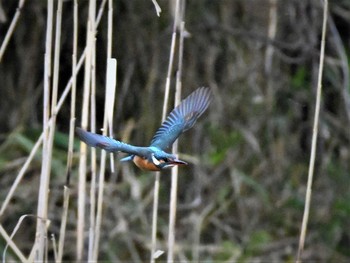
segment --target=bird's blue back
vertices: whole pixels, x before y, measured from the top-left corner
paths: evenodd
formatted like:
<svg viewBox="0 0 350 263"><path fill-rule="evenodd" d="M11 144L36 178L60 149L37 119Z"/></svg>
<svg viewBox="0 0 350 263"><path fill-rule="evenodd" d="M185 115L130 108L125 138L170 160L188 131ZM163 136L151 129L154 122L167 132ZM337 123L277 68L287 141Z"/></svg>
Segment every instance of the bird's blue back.
<svg viewBox="0 0 350 263"><path fill-rule="evenodd" d="M163 158L168 159L166 158L174 159L174 156L165 152L183 132L189 129L194 125L196 121L208 107L211 100L211 92L209 88L202 87L193 92L176 107L171 112L167 118L163 123L154 136L149 147L140 147L121 142L112 138L97 134L88 132L80 128L76 128L76 133L80 139L90 146L94 147L98 147L110 152L124 152L131 155L122 159L120 161L129 161L133 160L134 156L140 156L152 162L152 156L159 160Z"/></svg>

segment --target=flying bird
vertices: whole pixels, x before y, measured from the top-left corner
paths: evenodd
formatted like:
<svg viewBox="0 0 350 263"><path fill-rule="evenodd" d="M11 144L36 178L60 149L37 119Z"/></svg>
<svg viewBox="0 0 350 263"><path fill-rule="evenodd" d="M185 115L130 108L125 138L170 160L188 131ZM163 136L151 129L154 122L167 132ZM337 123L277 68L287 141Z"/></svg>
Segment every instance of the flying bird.
<svg viewBox="0 0 350 263"><path fill-rule="evenodd" d="M129 156L123 158L119 161L133 161L135 165L144 170L155 171L159 171L164 169L171 168L177 165L187 165L187 163L181 160L177 159L175 155L166 152L180 135L187 130L191 128L208 107L210 103L212 96L211 90L206 87L200 87L183 100L181 102L178 106L173 109L167 118L162 124L155 134L149 146L145 147L136 146L121 142L110 137L105 136L89 132L77 127L76 132L80 140L92 147L97 147L105 150L109 152L123 152L129 154Z"/></svg>

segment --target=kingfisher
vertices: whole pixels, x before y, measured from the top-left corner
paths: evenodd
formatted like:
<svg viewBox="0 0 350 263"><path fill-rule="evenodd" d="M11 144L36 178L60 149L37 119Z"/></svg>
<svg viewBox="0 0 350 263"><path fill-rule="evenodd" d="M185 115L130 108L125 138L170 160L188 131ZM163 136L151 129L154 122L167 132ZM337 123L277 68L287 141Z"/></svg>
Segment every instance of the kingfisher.
<svg viewBox="0 0 350 263"><path fill-rule="evenodd" d="M201 87L193 92L176 107L171 112L156 133L151 141L150 146L146 147L136 146L121 142L110 137L88 132L78 127L76 128L76 132L80 140L92 147L97 147L105 150L108 152L123 152L129 154L127 157L120 159L120 161L133 161L135 165L143 170L154 171L159 171L164 169L171 168L177 165L188 165L185 161L180 160L173 154L166 152L182 133L191 128L208 107L211 101L212 95L210 88L206 87Z"/></svg>

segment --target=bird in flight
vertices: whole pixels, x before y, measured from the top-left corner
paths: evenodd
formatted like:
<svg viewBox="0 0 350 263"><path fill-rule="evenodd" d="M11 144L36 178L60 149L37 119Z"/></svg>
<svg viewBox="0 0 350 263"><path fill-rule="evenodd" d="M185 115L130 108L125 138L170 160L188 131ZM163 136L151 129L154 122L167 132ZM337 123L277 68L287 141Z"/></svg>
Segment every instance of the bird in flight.
<svg viewBox="0 0 350 263"><path fill-rule="evenodd" d="M109 152L123 152L129 154L129 156L123 158L119 161L133 161L135 165L144 170L153 171L159 171L167 168L171 168L177 165L187 165L187 163L181 160L177 159L175 155L166 152L179 136L185 131L191 128L208 107L210 103L212 96L211 90L206 87L201 87L196 90L181 102L178 106L173 109L167 118L162 124L155 134L149 146L145 147L136 146L121 142L110 137L105 136L89 132L77 127L76 132L80 140L92 147L97 147L105 150Z"/></svg>

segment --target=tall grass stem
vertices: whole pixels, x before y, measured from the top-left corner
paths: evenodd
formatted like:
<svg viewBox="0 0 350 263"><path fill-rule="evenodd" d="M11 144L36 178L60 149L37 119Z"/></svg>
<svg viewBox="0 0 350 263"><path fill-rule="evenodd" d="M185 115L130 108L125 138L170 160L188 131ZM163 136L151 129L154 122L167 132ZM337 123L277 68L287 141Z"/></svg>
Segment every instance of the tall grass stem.
<svg viewBox="0 0 350 263"><path fill-rule="evenodd" d="M16 26L21 13L21 11L24 5L25 1L26 0L20 0L14 16L12 20L8 30L6 34L2 44L0 48L0 64L2 60L2 59L7 47L13 33Z"/></svg>
<svg viewBox="0 0 350 263"><path fill-rule="evenodd" d="M306 193L305 204L302 223L297 256L296 262L300 263L302 259L302 255L304 248L305 241L308 221L309 217L311 200L312 190L312 185L314 172L314 168L316 156L317 141L319 121L320 109L322 89L322 81L324 62L325 44L327 24L328 6L328 0L324 0L323 11L323 20L322 29L321 46L320 55L318 76L316 98L315 111L313 127L312 140L311 151L309 165L307 186Z"/></svg>
<svg viewBox="0 0 350 263"><path fill-rule="evenodd" d="M171 177L172 175L171 184L170 206L169 217L169 221L168 244L168 256L167 260L169 263L174 261L175 236L175 225L176 221L177 201L178 179L178 166L175 166L172 170ZM181 99L182 85L182 68L183 60L184 38L184 33L185 23L181 21L180 34L180 40L179 49L178 68L176 76L175 105L175 107L180 104ZM177 155L178 149L178 140L173 145L172 152ZM181 19L183 19L183 12L181 12ZM181 3L184 5L184 2Z"/></svg>
<svg viewBox="0 0 350 263"><path fill-rule="evenodd" d="M78 193L78 207L77 230L77 261L82 261L83 259L84 238L85 226L85 209L86 187L87 156L87 145L81 142L80 145L80 152ZM84 79L84 84L83 99L81 119L81 127L87 130L88 123L90 91L91 77L91 62L92 50L94 38L91 22L94 18L91 18L91 11L89 11L87 26L86 54L85 62ZM89 0L89 10L91 10L92 0Z"/></svg>
<svg viewBox="0 0 350 263"><path fill-rule="evenodd" d="M38 200L38 209L37 214L39 218L47 218L48 207L49 189L53 144L53 140L55 132L56 115L52 114L57 104L58 82L59 68L60 44L61 32L62 10L63 1L59 0L57 5L56 20L55 43L54 66L51 102L51 111L52 123L50 128L44 130L43 153L43 159L40 181ZM45 69L46 73L44 79L44 127L46 127L49 120L50 110L50 91L49 86L51 67L51 48L52 34L50 31L47 35L47 53L48 58L45 62ZM38 220L37 223L36 239L37 247L37 251L35 259L36 262L43 262L47 248L47 239L46 224L42 220ZM46 24L52 29L53 21L53 5L52 1L48 1L48 17L51 21Z"/></svg>
<svg viewBox="0 0 350 263"><path fill-rule="evenodd" d="M156 172L155 176L154 191L153 203L152 222L152 231L151 250L151 254L150 261L151 263L155 262L155 255L157 244L157 224L158 214L159 194L160 172ZM162 122L165 120L167 112L167 108L169 97L171 76L175 51L176 37L176 30L177 16L175 16L173 27L173 31L172 35L170 51L168 68L164 95L162 115ZM176 0L176 11L179 7L179 0Z"/></svg>

